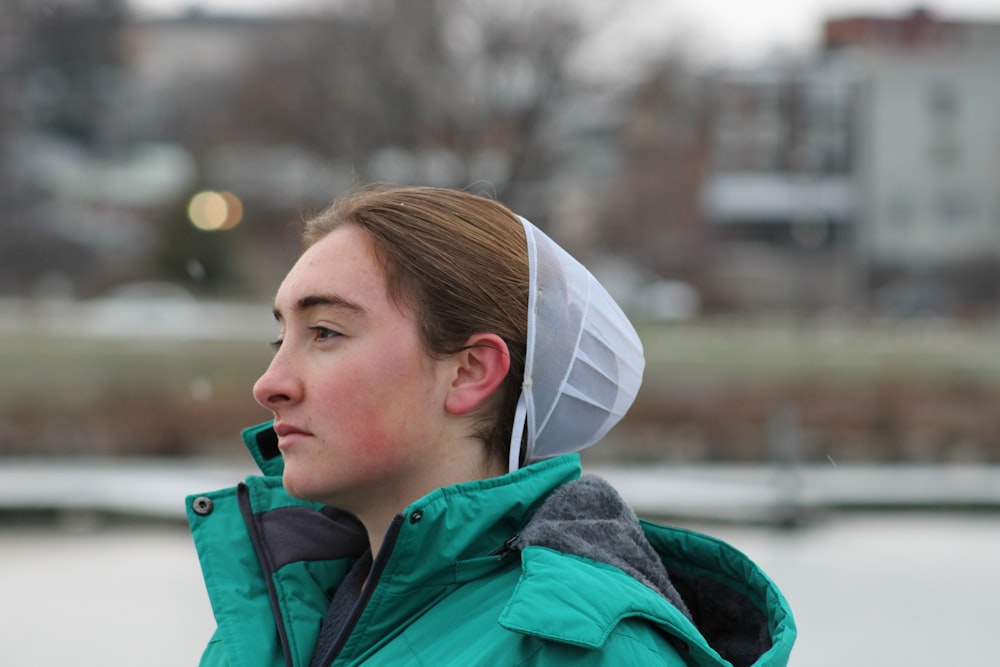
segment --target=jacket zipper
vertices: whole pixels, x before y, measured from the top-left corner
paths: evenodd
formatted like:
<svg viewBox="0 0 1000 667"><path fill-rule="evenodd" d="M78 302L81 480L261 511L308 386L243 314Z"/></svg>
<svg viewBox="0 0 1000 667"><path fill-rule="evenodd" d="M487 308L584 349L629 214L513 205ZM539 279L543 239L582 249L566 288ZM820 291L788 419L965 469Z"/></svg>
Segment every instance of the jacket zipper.
<svg viewBox="0 0 1000 667"><path fill-rule="evenodd" d="M263 572L268 591L269 599L285 661L286 667L293 667L293 661L280 606L278 602L277 592L272 575L270 562L263 547L263 542L255 520L250 500L249 489L245 483L240 483L237 488L237 493L240 509L253 547Z"/></svg>
<svg viewBox="0 0 1000 667"><path fill-rule="evenodd" d="M322 665L330 665L339 655L347 641L353 632L362 614L371 598L394 547L404 520L404 516L401 512L395 516L388 529L382 544L372 564L371 570L359 597L344 627L341 631L335 643L324 657Z"/></svg>
<svg viewBox="0 0 1000 667"><path fill-rule="evenodd" d="M520 539L520 534L516 534L509 538L499 547L488 554L490 556L495 556L500 562L517 549L515 547L515 543Z"/></svg>

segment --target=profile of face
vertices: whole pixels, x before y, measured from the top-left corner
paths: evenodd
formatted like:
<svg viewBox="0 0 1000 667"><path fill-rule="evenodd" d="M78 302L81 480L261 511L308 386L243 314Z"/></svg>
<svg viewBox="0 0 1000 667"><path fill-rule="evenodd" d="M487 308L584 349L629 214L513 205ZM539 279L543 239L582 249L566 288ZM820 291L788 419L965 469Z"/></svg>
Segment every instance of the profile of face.
<svg viewBox="0 0 1000 667"><path fill-rule="evenodd" d="M425 471L439 464L456 433L447 405L454 361L430 357L422 343L414 315L388 295L385 277L366 233L355 226L341 226L304 251L279 288L275 301L275 316L281 326L273 361L254 386L254 398L275 416L274 426L284 461L284 485L291 495L352 510L373 501L405 504L424 490L411 488Z"/></svg>

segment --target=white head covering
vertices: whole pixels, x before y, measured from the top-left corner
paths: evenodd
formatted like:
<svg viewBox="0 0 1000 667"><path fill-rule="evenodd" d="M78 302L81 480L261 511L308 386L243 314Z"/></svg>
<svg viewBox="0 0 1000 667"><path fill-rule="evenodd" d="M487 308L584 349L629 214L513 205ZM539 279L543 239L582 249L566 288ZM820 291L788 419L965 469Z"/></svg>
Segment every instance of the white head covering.
<svg viewBox="0 0 1000 667"><path fill-rule="evenodd" d="M522 436L527 428L526 462L532 462L584 449L601 439L624 415L636 397L641 381L644 364L642 345L634 328L618 305L588 270L528 220L521 218L527 241L530 291L528 306L527 339L524 380L515 415L510 448L509 470L517 470Z"/></svg>

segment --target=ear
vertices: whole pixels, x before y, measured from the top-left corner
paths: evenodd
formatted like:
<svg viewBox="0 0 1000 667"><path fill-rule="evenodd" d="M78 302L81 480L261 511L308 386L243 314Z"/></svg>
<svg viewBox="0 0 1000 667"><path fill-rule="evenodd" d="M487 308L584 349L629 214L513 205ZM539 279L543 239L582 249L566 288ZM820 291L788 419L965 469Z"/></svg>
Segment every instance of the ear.
<svg viewBox="0 0 1000 667"><path fill-rule="evenodd" d="M509 349L501 337L492 333L480 333L472 336L467 340L462 351L455 355L456 366L445 404L446 411L455 415L465 415L488 399L506 378L510 365Z"/></svg>

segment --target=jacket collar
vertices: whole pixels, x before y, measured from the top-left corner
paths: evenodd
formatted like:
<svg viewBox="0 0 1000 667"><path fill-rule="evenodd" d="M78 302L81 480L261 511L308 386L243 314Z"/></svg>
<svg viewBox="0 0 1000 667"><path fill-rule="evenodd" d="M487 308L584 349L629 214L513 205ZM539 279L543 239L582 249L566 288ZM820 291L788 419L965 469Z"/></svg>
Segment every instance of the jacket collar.
<svg viewBox="0 0 1000 667"><path fill-rule="evenodd" d="M244 443L265 476L281 476L283 472L283 460L277 445L278 439L272 427L274 421L268 421L244 429L241 434Z"/></svg>
<svg viewBox="0 0 1000 667"><path fill-rule="evenodd" d="M503 476L439 488L413 503L397 516L394 544L381 572L376 586L340 655L348 661L364 654L378 638L391 635L402 622L420 616L423 611L460 584L505 569L516 580L518 558L501 559L495 552L515 535L554 488L580 476L579 455L572 454L530 465Z"/></svg>
<svg viewBox="0 0 1000 667"><path fill-rule="evenodd" d="M402 513L404 520L384 576L404 576L412 584L418 577L422 583L456 583L477 576L485 561L493 563L500 561L497 554L504 543L515 536L554 489L579 477L581 472L579 456L572 454L536 463L505 475L439 488L408 506ZM413 559L420 562L406 562Z"/></svg>

